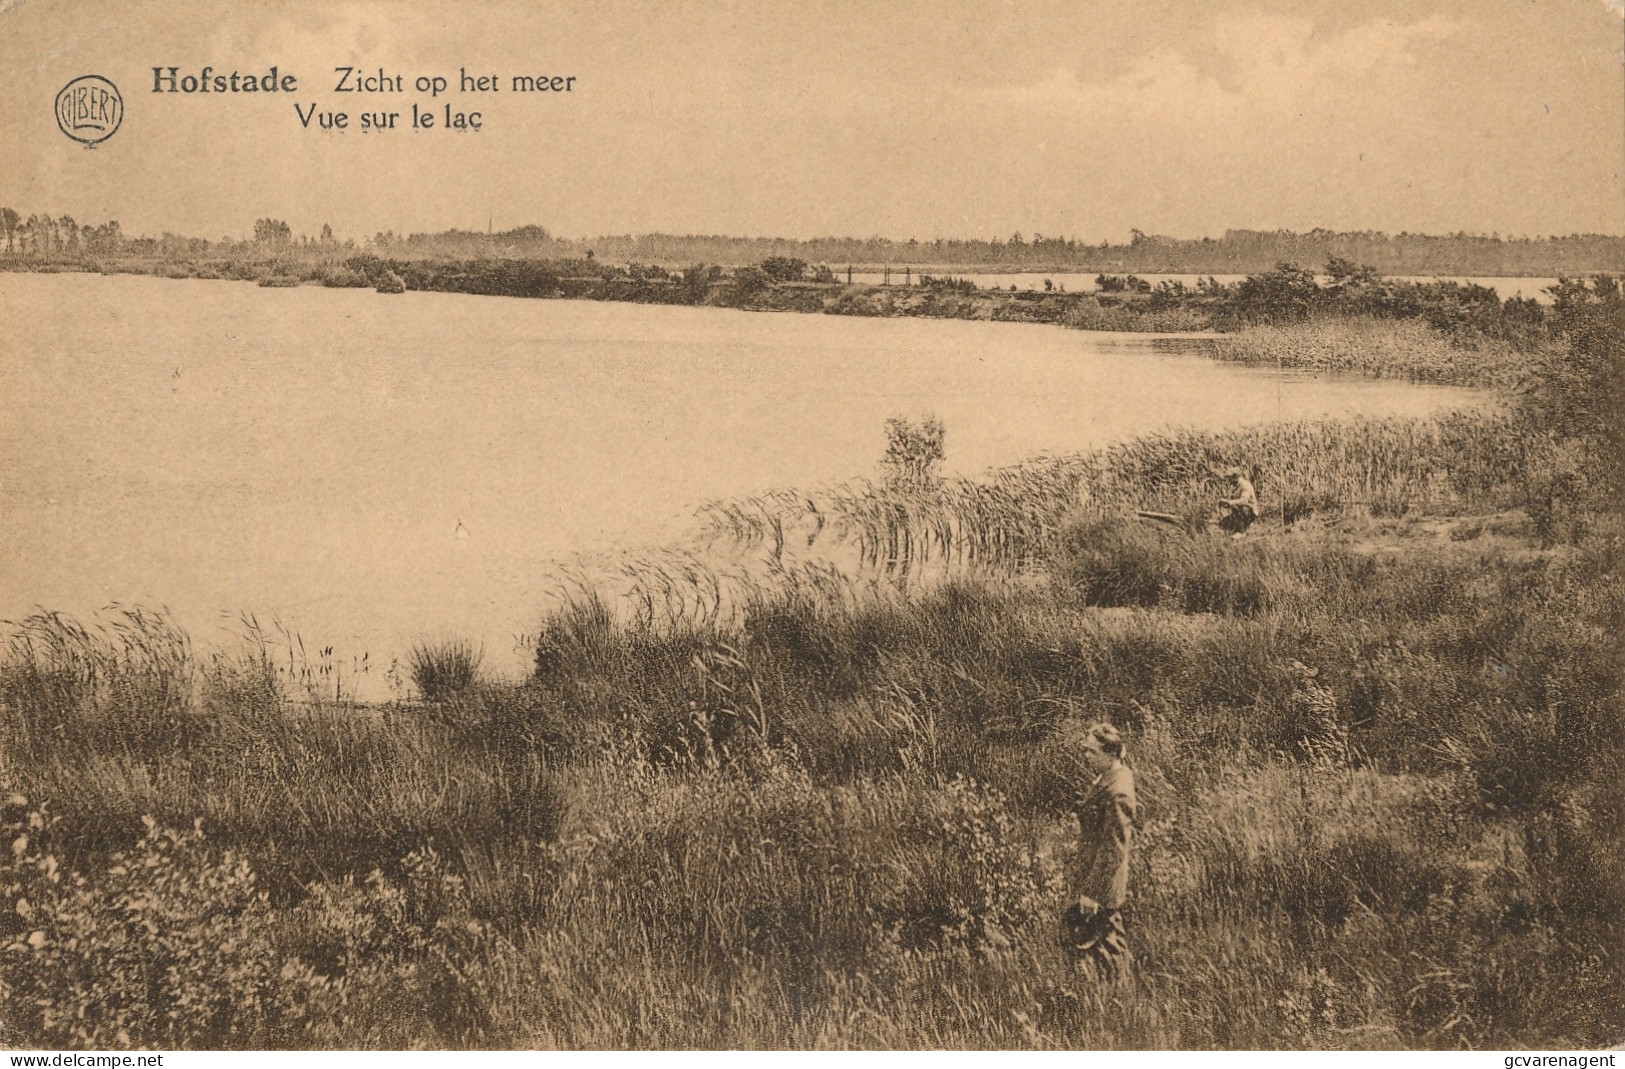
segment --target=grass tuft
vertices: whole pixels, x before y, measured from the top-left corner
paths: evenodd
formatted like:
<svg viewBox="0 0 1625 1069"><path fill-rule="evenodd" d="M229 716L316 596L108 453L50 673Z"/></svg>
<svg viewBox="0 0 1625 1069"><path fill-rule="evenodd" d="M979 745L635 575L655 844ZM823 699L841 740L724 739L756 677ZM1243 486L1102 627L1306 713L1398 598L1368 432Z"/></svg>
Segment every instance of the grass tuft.
<svg viewBox="0 0 1625 1069"><path fill-rule="evenodd" d="M466 640L458 638L416 643L410 650L407 658L409 675L422 701L433 703L446 701L469 693L479 683L479 670L483 657L483 649Z"/></svg>

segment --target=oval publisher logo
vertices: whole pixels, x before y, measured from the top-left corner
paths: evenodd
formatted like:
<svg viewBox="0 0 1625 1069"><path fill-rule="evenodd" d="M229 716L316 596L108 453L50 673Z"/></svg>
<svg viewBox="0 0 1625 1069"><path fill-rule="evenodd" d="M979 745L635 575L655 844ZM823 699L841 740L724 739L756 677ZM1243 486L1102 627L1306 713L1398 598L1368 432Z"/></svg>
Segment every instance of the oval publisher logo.
<svg viewBox="0 0 1625 1069"><path fill-rule="evenodd" d="M59 127L65 135L91 148L111 137L120 126L124 113L124 103L117 87L109 80L98 75L84 75L71 80L56 96L55 113Z"/></svg>

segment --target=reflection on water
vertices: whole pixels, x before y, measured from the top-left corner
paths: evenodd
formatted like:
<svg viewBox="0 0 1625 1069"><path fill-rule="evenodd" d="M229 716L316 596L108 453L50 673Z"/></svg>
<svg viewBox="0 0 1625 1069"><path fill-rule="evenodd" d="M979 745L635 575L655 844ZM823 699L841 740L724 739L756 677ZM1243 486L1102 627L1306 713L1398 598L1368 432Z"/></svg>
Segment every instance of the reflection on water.
<svg viewBox="0 0 1625 1069"><path fill-rule="evenodd" d="M1285 417L1416 415L1476 402L1478 394L1398 383L1299 377L1278 385L1273 373L1155 351L1152 338L1007 324L747 313L725 310L322 289L269 290L241 284L147 277L0 275L0 314L8 332L0 381L0 618L15 618L40 606L83 615L113 601L170 607L201 642L220 635L221 613L276 616L317 644L385 664L421 636L460 634L486 642L490 662L517 671L512 636L533 629L556 583L551 563L585 548L653 544L684 531L696 505L712 498L873 473L888 416L934 413L947 424L948 469L968 474L1044 451L1079 450L1171 425L1216 428Z"/></svg>

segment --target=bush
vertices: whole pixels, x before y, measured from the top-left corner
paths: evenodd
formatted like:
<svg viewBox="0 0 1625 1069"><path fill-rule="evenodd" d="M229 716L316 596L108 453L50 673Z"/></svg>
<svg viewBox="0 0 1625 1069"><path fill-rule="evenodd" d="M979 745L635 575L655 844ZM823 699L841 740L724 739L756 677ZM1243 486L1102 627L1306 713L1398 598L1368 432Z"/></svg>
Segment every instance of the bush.
<svg viewBox="0 0 1625 1069"><path fill-rule="evenodd" d="M1142 522L1112 514L1098 513L1087 515L1063 528L1051 573L1062 586L1079 592L1087 604L1103 606L1155 606L1171 574L1167 544L1168 536Z"/></svg>
<svg viewBox="0 0 1625 1069"><path fill-rule="evenodd" d="M1564 280L1567 285L1559 287L1554 326L1567 344L1563 349L1549 351L1536 367L1520 400L1519 412L1528 432L1580 450L1589 476L1583 484L1566 488L1575 505L1597 511L1617 507L1625 486L1625 364L1625 297L1616 281L1600 278L1590 287Z"/></svg>
<svg viewBox="0 0 1625 1069"><path fill-rule="evenodd" d="M375 285L365 274L341 265L327 265L321 270L320 279L322 285L331 288L364 288Z"/></svg>
<svg viewBox="0 0 1625 1069"><path fill-rule="evenodd" d="M730 290L731 299L737 302L744 302L773 285L772 277L761 267L754 264L738 268L733 272Z"/></svg>
<svg viewBox="0 0 1625 1069"><path fill-rule="evenodd" d="M780 256L771 256L760 262L760 268L772 282L799 282L804 279L808 265L803 259Z"/></svg>
<svg viewBox="0 0 1625 1069"><path fill-rule="evenodd" d="M293 1046L404 1046L432 1033L448 1044L478 1043L491 999L486 980L492 945L489 929L470 914L466 889L431 849L406 857L400 883L375 872L363 883L320 884L294 911L275 910L245 857L210 847L199 820L189 832L164 827L149 817L138 843L88 873L68 871L50 849L53 821L15 795L5 809L6 858L0 859L0 898L12 923L0 934L7 967L0 975L0 1000L10 1008L0 1028L0 1042L15 1047L234 1049Z"/></svg>
<svg viewBox="0 0 1625 1069"><path fill-rule="evenodd" d="M50 822L36 809L6 828L10 856L0 863L0 898L22 925L2 950L8 962L0 987L8 1011L4 1037L8 1045L89 1048L141 1047L178 1048L223 1046L263 1032L276 1012L279 964L267 938L272 913L246 862L228 853L212 857L200 829L180 833L148 819L145 833L132 851L114 854L106 867L91 877L64 871L56 857L43 849L50 839Z"/></svg>
<svg viewBox="0 0 1625 1069"><path fill-rule="evenodd" d="M881 882L873 900L877 919L906 949L945 944L977 950L1009 946L1029 925L1046 916L1059 889L1059 873L1023 843L1001 793L958 776L925 797L900 827L896 848L886 857Z"/></svg>
<svg viewBox="0 0 1625 1069"><path fill-rule="evenodd" d="M917 423L903 417L888 418L886 422L887 447L881 464L886 486L890 489L906 492L928 491L939 483L938 469L944 457L945 427L938 418L926 416Z"/></svg>
<svg viewBox="0 0 1625 1069"><path fill-rule="evenodd" d="M484 651L466 640L449 639L434 642L421 642L414 645L408 656L409 674L422 699L431 703L442 702L469 693L479 681L479 670Z"/></svg>

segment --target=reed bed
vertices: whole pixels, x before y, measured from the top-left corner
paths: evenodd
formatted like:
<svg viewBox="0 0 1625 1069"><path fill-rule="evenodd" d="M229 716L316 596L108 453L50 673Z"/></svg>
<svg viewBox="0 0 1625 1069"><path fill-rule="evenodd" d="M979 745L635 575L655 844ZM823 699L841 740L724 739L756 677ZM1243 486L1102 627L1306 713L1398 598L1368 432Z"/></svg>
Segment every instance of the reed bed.
<svg viewBox="0 0 1625 1069"><path fill-rule="evenodd" d="M1064 524L1079 508L1131 513L1144 509L1184 517L1189 526L1201 527L1228 491L1219 473L1234 465L1251 473L1266 522L1291 524L1310 516L1355 511L1377 516L1423 515L1509 508L1526 496L1532 444L1513 432L1509 416L1449 415L1428 420L1290 422L1216 433L1188 431L1153 434L1084 455L1042 457L977 476L947 478L925 487L908 489L861 479L809 492L791 490L711 503L699 512L707 538L762 548L773 562L828 546L851 548L861 568L898 579L977 568L1020 570L1046 561Z"/></svg>
<svg viewBox="0 0 1625 1069"><path fill-rule="evenodd" d="M1148 308L1138 305L1127 307L1120 304L1109 304L1094 297L1082 297L1072 302L1061 318L1062 325L1072 329L1124 332L1152 332L1157 333L1202 331L1211 329L1214 319L1211 309L1196 307L1172 307Z"/></svg>
<svg viewBox="0 0 1625 1069"><path fill-rule="evenodd" d="M1438 384L1514 390L1524 385L1532 356L1509 341L1479 336L1468 339L1439 332L1422 319L1383 320L1357 317L1335 317L1288 324L1250 325L1203 342L1203 351L1214 358L1257 366L1278 366L1336 374L1356 374L1378 378L1400 378Z"/></svg>
<svg viewBox="0 0 1625 1069"><path fill-rule="evenodd" d="M984 576L849 609L784 599L733 625L673 632L580 603L548 624L549 674L518 692L487 694L501 716L555 719L537 736L470 731L407 705L373 718L293 707L166 768L144 796L119 803L108 778L63 755L7 775L38 804L7 809L32 836L3 873L31 903L12 939L41 942L4 981L59 1014L15 1017L31 1032L86 1046L123 1027L137 1046L479 1046L1432 1047L1592 1043L1617 1024L1615 943L1620 903L1600 867L1617 857L1598 818L1617 767L1617 690L1608 687L1619 579L1590 548L1548 564L1495 548L1385 568L1323 539L1306 546L1217 542L1261 556L1267 596L1257 612L1189 612L1178 603L1100 614L1067 591ZM1065 975L1052 935L1072 843L1063 817L1084 725L1104 715L1129 734L1145 808L1134 868L1137 980L1121 992L1082 987ZM154 943L119 944L133 871L173 888ZM166 1001L200 989L205 974L226 985L209 1014L165 1016ZM89 848L86 826L152 812L152 826ZM74 913L45 877L50 864L84 875ZM203 937L230 915L233 939ZM1487 648L1511 671L1483 671ZM259 840L257 819L282 818Z"/></svg>

